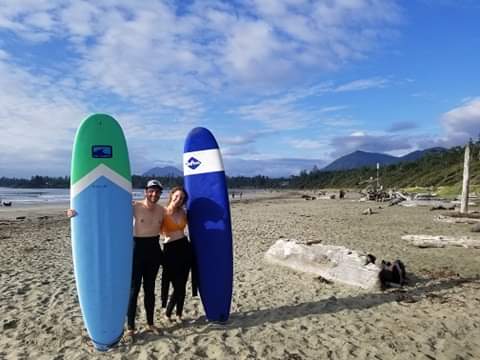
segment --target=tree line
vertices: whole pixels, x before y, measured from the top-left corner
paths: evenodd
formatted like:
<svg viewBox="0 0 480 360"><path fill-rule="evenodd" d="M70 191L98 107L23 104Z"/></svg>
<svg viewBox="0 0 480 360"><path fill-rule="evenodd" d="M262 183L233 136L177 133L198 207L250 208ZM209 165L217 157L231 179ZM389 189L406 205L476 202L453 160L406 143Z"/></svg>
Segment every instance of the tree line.
<svg viewBox="0 0 480 360"><path fill-rule="evenodd" d="M55 177L34 175L29 179L0 177L0 187L25 188L70 188L70 177L66 176L62 177ZM154 177L158 180L166 187L170 187L183 184L183 177ZM145 177L137 175L132 175L132 184L133 188L143 188L151 177Z"/></svg>
<svg viewBox="0 0 480 360"><path fill-rule="evenodd" d="M0 177L0 187L23 188L70 188L70 177L66 176L62 177L55 177L34 175L29 179L17 178ZM275 179L259 175L252 177L227 177L228 186L231 188L273 188L284 186L285 180ZM153 177L161 182L164 187L169 188L176 186L183 186L183 176L167 176L165 177ZM147 182L153 178L137 175L132 175L132 184L133 188L144 188Z"/></svg>
<svg viewBox="0 0 480 360"><path fill-rule="evenodd" d="M447 186L461 183L463 174L463 167L464 147L457 146L441 152L426 153L423 157L415 161L398 163L380 168L378 173L381 184L386 188L398 188L414 186ZM377 177L377 170L375 166L338 171L323 171L315 167L311 171L305 170L298 175L280 178L272 178L260 175L250 177L244 176L227 177L228 187L238 189L244 188L257 189L278 189L282 188L299 189L344 188L363 188L367 179ZM0 187L31 188L68 188L70 184L70 178L66 176L62 177L52 177L35 175L28 179L0 177ZM480 184L480 140L470 143L472 156L471 167L471 184ZM167 188L177 185L183 185L183 176L169 176L165 177L155 177ZM133 188L143 188L151 178L133 174L132 179Z"/></svg>

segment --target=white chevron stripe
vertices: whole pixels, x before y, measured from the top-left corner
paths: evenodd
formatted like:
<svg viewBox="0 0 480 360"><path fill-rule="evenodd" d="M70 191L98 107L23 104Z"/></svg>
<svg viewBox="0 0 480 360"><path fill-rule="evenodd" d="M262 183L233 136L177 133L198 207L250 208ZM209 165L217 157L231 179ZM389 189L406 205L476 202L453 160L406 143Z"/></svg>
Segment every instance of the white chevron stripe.
<svg viewBox="0 0 480 360"><path fill-rule="evenodd" d="M105 165L100 163L97 167L71 186L70 193L70 198L72 199L75 197L100 177L103 176L105 177L131 194L132 188L131 182L128 181L123 177Z"/></svg>

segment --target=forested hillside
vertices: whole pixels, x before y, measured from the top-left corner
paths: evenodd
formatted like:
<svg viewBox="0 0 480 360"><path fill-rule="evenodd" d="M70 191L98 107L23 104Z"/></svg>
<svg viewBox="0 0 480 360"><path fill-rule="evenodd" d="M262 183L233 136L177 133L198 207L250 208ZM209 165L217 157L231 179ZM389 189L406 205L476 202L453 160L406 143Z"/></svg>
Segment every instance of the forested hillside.
<svg viewBox="0 0 480 360"><path fill-rule="evenodd" d="M400 188L418 186L424 187L435 186L451 186L461 184L463 176L464 154L464 147L455 147L445 151L427 154L423 157L415 161L386 166L379 169L379 179L384 188ZM376 178L377 174L376 167L362 167L364 168L343 171L325 172L319 170L305 171L298 176L291 178L289 182L289 186L300 188L339 188L343 187L354 188L362 188L370 177ZM480 184L480 162L479 158L480 142L471 144L471 167L470 172L471 184Z"/></svg>

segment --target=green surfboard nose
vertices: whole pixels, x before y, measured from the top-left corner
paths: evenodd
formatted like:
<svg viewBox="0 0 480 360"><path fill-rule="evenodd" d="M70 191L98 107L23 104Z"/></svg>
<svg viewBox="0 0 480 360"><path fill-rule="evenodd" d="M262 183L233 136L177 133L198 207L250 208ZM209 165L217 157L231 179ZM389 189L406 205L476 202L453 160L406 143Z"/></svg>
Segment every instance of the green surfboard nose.
<svg viewBox="0 0 480 360"><path fill-rule="evenodd" d="M112 117L106 114L93 114L85 119L80 126L76 134L75 141L74 151L72 155L72 161L71 184L74 184L101 164L105 165L128 181L131 181L131 175L129 161L125 161L128 157L128 151L122 129L116 120ZM108 135L107 139L105 136L106 132Z"/></svg>

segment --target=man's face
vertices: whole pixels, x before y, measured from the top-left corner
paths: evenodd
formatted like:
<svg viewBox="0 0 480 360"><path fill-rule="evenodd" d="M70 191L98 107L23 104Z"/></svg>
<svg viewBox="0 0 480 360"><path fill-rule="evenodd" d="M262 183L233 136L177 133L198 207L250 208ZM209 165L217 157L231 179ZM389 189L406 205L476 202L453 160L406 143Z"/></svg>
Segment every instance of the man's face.
<svg viewBox="0 0 480 360"><path fill-rule="evenodd" d="M145 190L145 197L148 202L153 203L157 203L159 199L162 192L162 191L160 188L156 187L151 187L146 189Z"/></svg>

